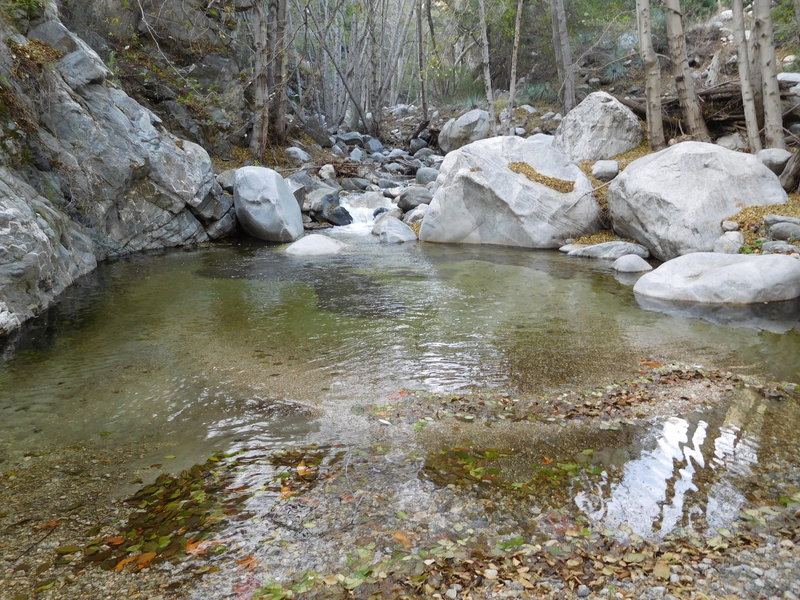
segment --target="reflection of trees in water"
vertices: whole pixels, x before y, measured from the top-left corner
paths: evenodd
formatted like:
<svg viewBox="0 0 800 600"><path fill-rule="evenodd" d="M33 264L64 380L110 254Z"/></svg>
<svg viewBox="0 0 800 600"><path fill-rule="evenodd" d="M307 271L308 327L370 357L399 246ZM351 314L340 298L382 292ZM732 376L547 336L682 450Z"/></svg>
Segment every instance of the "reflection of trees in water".
<svg viewBox="0 0 800 600"><path fill-rule="evenodd" d="M626 526L639 535L665 535L677 527L718 527L731 522L745 501L740 484L750 474L758 459L760 431L764 422L765 402L753 392L742 391L728 408L683 418L670 418L660 424L661 429L650 444L656 447L641 452L639 457L624 464L618 477L608 477L593 490L576 494L576 504L594 519L611 528Z"/></svg>

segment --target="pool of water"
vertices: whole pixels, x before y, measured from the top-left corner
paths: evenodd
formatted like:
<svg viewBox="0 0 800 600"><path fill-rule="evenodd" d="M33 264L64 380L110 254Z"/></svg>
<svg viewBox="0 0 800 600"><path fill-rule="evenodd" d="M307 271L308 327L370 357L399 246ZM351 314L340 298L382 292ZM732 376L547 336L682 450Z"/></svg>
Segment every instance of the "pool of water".
<svg viewBox="0 0 800 600"><path fill-rule="evenodd" d="M329 231L349 246L340 256L308 259L285 256L280 247L246 243L135 256L104 265L69 290L51 310L2 343L0 368L0 449L11 456L82 442L172 440L187 465L238 442L267 446L292 441L347 442L346 415L351 404L377 402L401 387L442 392L491 388L525 395L593 385L629 375L643 357L728 367L777 379L794 379L800 371L800 329L792 328L781 333L747 327L724 326L688 315L647 311L638 306L628 284L616 280L607 263L565 257L556 252L421 244L383 246L357 226Z"/></svg>

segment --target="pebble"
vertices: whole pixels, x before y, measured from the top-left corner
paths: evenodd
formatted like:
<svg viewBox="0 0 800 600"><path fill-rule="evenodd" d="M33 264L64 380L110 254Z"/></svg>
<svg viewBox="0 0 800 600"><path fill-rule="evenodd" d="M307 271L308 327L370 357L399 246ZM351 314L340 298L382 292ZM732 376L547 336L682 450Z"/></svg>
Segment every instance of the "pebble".
<svg viewBox="0 0 800 600"><path fill-rule="evenodd" d="M587 586L583 584L581 584L577 589L577 596L580 597L588 597L591 592L590 588Z"/></svg>

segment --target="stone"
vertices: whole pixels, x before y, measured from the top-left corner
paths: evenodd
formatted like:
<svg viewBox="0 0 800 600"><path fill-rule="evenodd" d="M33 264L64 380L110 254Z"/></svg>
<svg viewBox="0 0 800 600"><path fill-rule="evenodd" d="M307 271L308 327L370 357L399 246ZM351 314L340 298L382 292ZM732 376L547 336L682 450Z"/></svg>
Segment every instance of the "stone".
<svg viewBox="0 0 800 600"><path fill-rule="evenodd" d="M361 191L366 189L369 185L369 181L365 179L353 177L350 177L342 179L341 184L342 189L350 191Z"/></svg>
<svg viewBox="0 0 800 600"><path fill-rule="evenodd" d="M430 167L423 167L419 169L418 168L415 178L418 184L423 185L423 186L435 181L437 179L439 172L438 170Z"/></svg>
<svg viewBox="0 0 800 600"><path fill-rule="evenodd" d="M372 233L377 236L382 243L392 244L409 242L417 240L417 236L411 228L396 217L390 214L382 214L375 222L373 226Z"/></svg>
<svg viewBox="0 0 800 600"><path fill-rule="evenodd" d="M762 243L761 254L773 254L782 253L791 254L800 253L800 247L796 246L784 241L770 241Z"/></svg>
<svg viewBox="0 0 800 600"><path fill-rule="evenodd" d="M335 180L336 175L336 171L335 167L331 164L324 164L319 170L318 174L321 179L331 181Z"/></svg>
<svg viewBox="0 0 800 600"><path fill-rule="evenodd" d="M800 218L797 218L783 215L775 214L769 214L764 217L764 222L766 227L771 227L776 224L781 223L790 223L800 225Z"/></svg>
<svg viewBox="0 0 800 600"><path fill-rule="evenodd" d="M602 259L614 260L623 256L631 254L645 258L649 258L649 251L645 247L638 244L622 241L611 241L603 243L591 245L569 251L567 256L576 257Z"/></svg>
<svg viewBox="0 0 800 600"><path fill-rule="evenodd" d="M334 145L334 141L320 120L315 117L311 117L305 121L302 130L311 137L312 140L323 148L330 148Z"/></svg>
<svg viewBox="0 0 800 600"><path fill-rule="evenodd" d="M436 190L421 228L420 239L424 241L446 243L491 244L535 248L557 248L569 240L598 231L600 209L591 194L591 183L578 167L552 146L552 136L537 135L526 139L513 136L501 136L475 142L447 155L441 167ZM571 192L563 192L531 179L524 172L526 168L545 176L563 180L573 187ZM523 172L511 171L509 163L520 163Z"/></svg>
<svg viewBox="0 0 800 600"><path fill-rule="evenodd" d="M735 133L727 135L718 138L715 143L719 146L734 151L743 151L748 149L748 144L744 137L739 133Z"/></svg>
<svg viewBox="0 0 800 600"><path fill-rule="evenodd" d="M598 160L592 167L592 175L601 181L606 182L610 181L616 177L619 173L619 162L612 160Z"/></svg>
<svg viewBox="0 0 800 600"><path fill-rule="evenodd" d="M316 234L310 234L298 240L290 245L284 250L286 254L293 256L307 257L310 256L321 256L339 254L346 246L344 243L324 235Z"/></svg>
<svg viewBox="0 0 800 600"><path fill-rule="evenodd" d="M666 262L653 271L641 277L634 287L634 294L661 300L712 303L745 304L791 300L800 296L800 260L782 254L760 255L735 255L700 252L684 255Z"/></svg>
<svg viewBox="0 0 800 600"><path fill-rule="evenodd" d="M714 243L713 252L731 254L738 254L744 244L744 236L738 231L731 231L723 233L718 240Z"/></svg>
<svg viewBox="0 0 800 600"><path fill-rule="evenodd" d="M370 154L381 153L384 149L384 145L378 139L371 136L363 136L365 150Z"/></svg>
<svg viewBox="0 0 800 600"><path fill-rule="evenodd" d="M416 186L412 186L402 190L398 197L398 207L405 212L413 209L422 204L430 204L433 197L433 195L427 188Z"/></svg>
<svg viewBox="0 0 800 600"><path fill-rule="evenodd" d="M792 155L789 151L777 148L770 148L766 149L763 149L756 153L756 155L761 162L777 175L780 176Z"/></svg>
<svg viewBox="0 0 800 600"><path fill-rule="evenodd" d="M405 214L402 220L409 225L422 222L427 211L430 205L425 204L421 204Z"/></svg>
<svg viewBox="0 0 800 600"><path fill-rule="evenodd" d="M409 143L409 151L412 155L416 155L419 151L428 148L428 142L420 138L413 138ZM433 149L429 152L433 153Z"/></svg>
<svg viewBox="0 0 800 600"><path fill-rule="evenodd" d="M438 144L444 153L448 153L472 142L487 138L491 132L491 122L489 113L481 109L474 109L457 118L448 120L439 133Z"/></svg>
<svg viewBox="0 0 800 600"><path fill-rule="evenodd" d="M390 209L395 207L394 203L379 192L368 192L360 195L351 195L346 198L346 204L352 209L365 209L371 212L379 208L385 208Z"/></svg>
<svg viewBox="0 0 800 600"><path fill-rule="evenodd" d="M391 174L400 174L405 173L406 167L400 164L395 162L390 163L385 165L384 169Z"/></svg>
<svg viewBox="0 0 800 600"><path fill-rule="evenodd" d="M299 148L295 147L290 147L285 150L286 155L293 161L298 165L301 165L309 162L312 160L310 155L305 151Z"/></svg>
<svg viewBox="0 0 800 600"><path fill-rule="evenodd" d="M576 595L581 598L583 598L589 596L591 592L590 588L584 584L580 584L576 590Z"/></svg>
<svg viewBox="0 0 800 600"><path fill-rule="evenodd" d="M360 147L356 147L350 152L349 156L350 160L354 162L360 162L364 159L365 155L364 151Z"/></svg>
<svg viewBox="0 0 800 600"><path fill-rule="evenodd" d="M738 231L740 228L739 223L735 221L726 220L721 223L723 232L729 232Z"/></svg>
<svg viewBox="0 0 800 600"><path fill-rule="evenodd" d="M518 126L514 128L514 134L518 136L524 136L527 134L527 130L523 127Z"/></svg>
<svg viewBox="0 0 800 600"><path fill-rule="evenodd" d="M361 134L357 132L347 132L335 136L336 142L340 142L348 146L359 146L363 147L364 143L364 140Z"/></svg>
<svg viewBox="0 0 800 600"><path fill-rule="evenodd" d="M237 169L234 186L234 204L238 221L243 230L251 236L267 241L278 242L290 242L299 238L303 233L302 215L297 202L283 178L275 171L262 167L247 166Z"/></svg>
<svg viewBox="0 0 800 600"><path fill-rule="evenodd" d="M786 203L787 197L778 178L753 155L731 151L712 144L697 142L683 142L634 161L614 179L609 189L608 202L614 229L619 235L633 239L647 247L655 258L666 260L691 252L710 251L722 232L720 223L745 207Z"/></svg>
<svg viewBox="0 0 800 600"><path fill-rule="evenodd" d="M577 244L569 242L559 247L557 251L567 254L573 251L585 248L589 246L588 244Z"/></svg>
<svg viewBox="0 0 800 600"><path fill-rule="evenodd" d="M784 221L773 223L768 228L768 236L776 240L793 241L800 240L800 224Z"/></svg>
<svg viewBox="0 0 800 600"><path fill-rule="evenodd" d="M370 155L370 159L375 162L379 164L384 164L386 161L386 157L381 153L377 153L377 152Z"/></svg>
<svg viewBox="0 0 800 600"><path fill-rule="evenodd" d="M529 114L536 114L539 112L536 108L532 106L527 104L522 104L519 108L523 110Z"/></svg>
<svg viewBox="0 0 800 600"><path fill-rule="evenodd" d="M628 255L624 255L616 259L612 266L612 269L618 272L625 273L637 273L650 271L654 269L645 259L638 255L634 254L630 254Z"/></svg>
<svg viewBox="0 0 800 600"><path fill-rule="evenodd" d="M233 193L235 173L236 173L236 169L229 169L224 171L223 171L216 176L216 179L218 183L224 191L229 193Z"/></svg>
<svg viewBox="0 0 800 600"><path fill-rule="evenodd" d="M637 147L643 139L643 131L638 119L631 111L607 92L593 92L567 114L557 129L555 136L555 146L569 158L574 161L607 159Z"/></svg>

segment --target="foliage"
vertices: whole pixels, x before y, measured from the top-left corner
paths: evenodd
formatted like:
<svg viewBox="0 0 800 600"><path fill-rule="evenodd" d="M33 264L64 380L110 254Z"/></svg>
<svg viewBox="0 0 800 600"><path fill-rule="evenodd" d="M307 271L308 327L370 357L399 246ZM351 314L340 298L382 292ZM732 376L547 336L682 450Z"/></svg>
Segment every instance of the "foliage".
<svg viewBox="0 0 800 600"><path fill-rule="evenodd" d="M539 102L555 102L558 98L557 91L555 86L547 82L537 82L533 83L525 83L516 95L517 103L523 103L533 104Z"/></svg>

